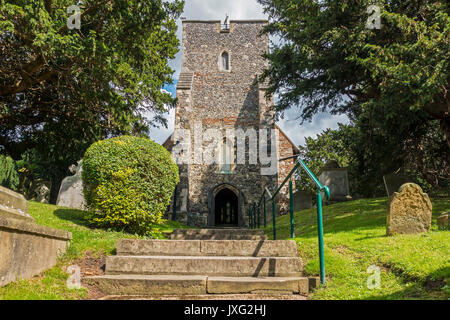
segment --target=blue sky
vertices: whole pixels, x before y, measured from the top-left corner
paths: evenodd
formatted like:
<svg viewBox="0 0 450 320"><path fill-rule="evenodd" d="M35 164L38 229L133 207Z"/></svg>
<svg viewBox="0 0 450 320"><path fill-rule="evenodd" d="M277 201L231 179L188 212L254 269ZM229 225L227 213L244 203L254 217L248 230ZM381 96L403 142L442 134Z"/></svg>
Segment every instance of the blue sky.
<svg viewBox="0 0 450 320"><path fill-rule="evenodd" d="M224 20L226 14L229 14L231 20L249 19L267 19L261 6L254 0L186 0L184 12L182 16L188 19L207 20ZM319 133L328 128L336 129L338 123L348 123L348 118L342 115L338 116L326 113L322 113L315 116L311 122L300 125L300 120L298 120L299 111L297 107L293 107L285 113L284 119L279 121L278 124L294 142L298 145L304 144L304 137L314 137ZM149 136L158 143L163 143L173 131L174 121L174 109L167 116L169 128L152 128ZM175 70L174 79L177 80L181 70L181 52L179 52L174 60L170 61L170 66ZM178 22L178 30L177 35L181 42L181 18ZM167 86L164 89L175 95L175 86Z"/></svg>

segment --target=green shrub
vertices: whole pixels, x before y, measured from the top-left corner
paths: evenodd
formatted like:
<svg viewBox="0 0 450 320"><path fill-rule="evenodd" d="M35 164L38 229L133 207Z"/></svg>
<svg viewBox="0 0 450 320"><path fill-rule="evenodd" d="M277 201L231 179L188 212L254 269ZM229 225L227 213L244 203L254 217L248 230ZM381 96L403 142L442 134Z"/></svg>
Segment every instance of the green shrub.
<svg viewBox="0 0 450 320"><path fill-rule="evenodd" d="M18 172L16 163L10 156L0 155L0 185L13 190L16 190L19 184L20 177Z"/></svg>
<svg viewBox="0 0 450 320"><path fill-rule="evenodd" d="M115 138L104 140L93 144L84 155L82 176L84 196L91 211L89 219L92 224L99 227L108 228L139 234L150 233L152 224L162 223L162 217L170 202L171 196L179 181L178 166L172 161L170 153L161 146L148 139L129 136L122 136Z"/></svg>

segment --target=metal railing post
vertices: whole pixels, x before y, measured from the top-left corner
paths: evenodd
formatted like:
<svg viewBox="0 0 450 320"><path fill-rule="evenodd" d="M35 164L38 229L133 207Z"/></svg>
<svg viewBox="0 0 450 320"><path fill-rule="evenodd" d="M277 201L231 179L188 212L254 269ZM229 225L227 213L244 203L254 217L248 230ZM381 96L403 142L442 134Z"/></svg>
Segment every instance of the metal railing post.
<svg viewBox="0 0 450 320"><path fill-rule="evenodd" d="M275 199L272 199L272 211L273 227L273 239L276 240L276 223L275 214L276 216L275 211Z"/></svg>
<svg viewBox="0 0 450 320"><path fill-rule="evenodd" d="M260 223L261 209L259 204L258 203L257 216L257 224L259 230L260 227Z"/></svg>
<svg viewBox="0 0 450 320"><path fill-rule="evenodd" d="M254 229L256 229L256 210L255 203L253 203L252 217L253 225Z"/></svg>
<svg viewBox="0 0 450 320"><path fill-rule="evenodd" d="M263 202L264 200L263 205L264 221L264 228L268 227L267 226L266 208L266 199L264 194L263 198Z"/></svg>
<svg viewBox="0 0 450 320"><path fill-rule="evenodd" d="M324 256L323 235L323 229L322 208L322 198L320 189L317 193L317 217L318 233L319 251L320 273L320 278L321 284L325 284L325 261Z"/></svg>
<svg viewBox="0 0 450 320"><path fill-rule="evenodd" d="M291 238L295 238L295 234L294 215L294 205L293 190L293 186L292 179L290 179L289 182L289 189L290 215L290 228Z"/></svg>

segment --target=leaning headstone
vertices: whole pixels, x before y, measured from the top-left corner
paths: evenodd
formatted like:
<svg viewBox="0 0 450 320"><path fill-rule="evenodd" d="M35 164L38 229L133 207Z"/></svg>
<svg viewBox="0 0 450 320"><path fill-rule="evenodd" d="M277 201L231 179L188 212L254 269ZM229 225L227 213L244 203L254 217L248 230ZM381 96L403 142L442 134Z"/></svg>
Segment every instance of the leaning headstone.
<svg viewBox="0 0 450 320"><path fill-rule="evenodd" d="M393 194L390 198L388 206L387 223L386 232L387 230L387 235L404 234L412 234L426 232L430 230L432 213L432 204L427 194L423 192L419 185L411 183L408 183L401 186L398 191Z"/></svg>
<svg viewBox="0 0 450 320"><path fill-rule="evenodd" d="M339 167L336 161L329 161L321 171L319 174L319 182L324 186L328 186L330 193L330 200L334 202L351 200L352 198L349 193L348 169Z"/></svg>
<svg viewBox="0 0 450 320"><path fill-rule="evenodd" d="M57 205L70 208L83 210L86 208L86 204L85 199L83 193L83 188L81 175L82 173L82 160L80 160L77 167L71 169L75 171L75 175L67 177L62 181L57 201Z"/></svg>
<svg viewBox="0 0 450 320"><path fill-rule="evenodd" d="M450 212L446 212L442 214L437 218L438 229L441 230L450 230L449 225L449 218Z"/></svg>
<svg viewBox="0 0 450 320"><path fill-rule="evenodd" d="M401 174L391 173L393 174L384 175L383 178L384 183L385 187L388 197L392 196L403 184L410 183L415 183L414 179L411 178L405 175Z"/></svg>
<svg viewBox="0 0 450 320"><path fill-rule="evenodd" d="M294 193L294 210L295 212L300 210L309 209L313 207L312 200L313 194L307 191L298 191Z"/></svg>

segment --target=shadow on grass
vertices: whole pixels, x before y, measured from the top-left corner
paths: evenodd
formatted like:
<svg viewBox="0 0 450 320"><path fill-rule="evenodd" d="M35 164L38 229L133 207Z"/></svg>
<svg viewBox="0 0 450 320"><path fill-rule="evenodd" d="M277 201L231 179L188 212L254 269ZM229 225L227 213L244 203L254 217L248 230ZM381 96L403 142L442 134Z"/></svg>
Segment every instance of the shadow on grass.
<svg viewBox="0 0 450 320"><path fill-rule="evenodd" d="M326 206L323 208L323 225L325 234L333 234L343 232L354 232L372 230L376 228L385 228L387 215L387 198L378 198L374 199L363 199ZM295 233L296 237L304 237L308 238L317 236L317 224L316 209L309 209L295 213ZM290 224L288 216L284 216L277 219L277 224L276 228L278 237L283 238L289 237ZM440 199L435 201L433 198L433 222L435 225L435 218L444 210L450 209L450 201ZM367 237L362 237L355 240L363 240L373 238L381 238L385 236L381 235L373 236L368 235ZM272 234L272 229L270 225L266 230L267 234Z"/></svg>
<svg viewBox="0 0 450 320"><path fill-rule="evenodd" d="M77 225L93 229L93 228L87 220L87 217L88 213L84 211L80 210L72 209L67 209L59 208L54 211L54 215L60 219L63 220L69 221Z"/></svg>
<svg viewBox="0 0 450 320"><path fill-rule="evenodd" d="M406 284L412 283L412 285L403 290L384 295L374 295L366 298L368 299L387 300L417 299L425 300L426 299L438 299L447 300L449 296L450 292L448 288L448 283L450 276L450 267L442 267L431 273L424 279L416 279L406 276L400 272L396 271L392 271Z"/></svg>

